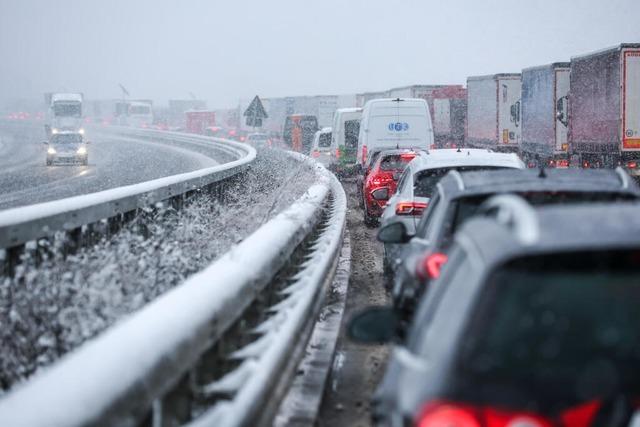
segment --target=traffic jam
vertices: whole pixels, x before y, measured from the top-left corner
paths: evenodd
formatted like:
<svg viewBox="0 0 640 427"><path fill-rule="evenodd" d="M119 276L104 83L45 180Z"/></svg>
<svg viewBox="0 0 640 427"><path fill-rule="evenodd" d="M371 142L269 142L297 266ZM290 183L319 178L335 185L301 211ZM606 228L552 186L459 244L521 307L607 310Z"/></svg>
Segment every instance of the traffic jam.
<svg viewBox="0 0 640 427"><path fill-rule="evenodd" d="M393 345L381 380L371 398L371 418L376 426L627 426L640 408L640 231L638 165L640 154L640 44L624 44L559 63L526 69L520 74L499 74L467 78L466 96L460 97L461 89L416 86L405 89L409 96L369 98L361 108L339 108L333 116L333 128L319 129L314 116L287 117L284 142L296 151L306 152L347 182L356 182L357 198L365 227L377 228L377 239L383 247L383 283L391 304L366 307L346 320L347 334L354 343Z"/></svg>

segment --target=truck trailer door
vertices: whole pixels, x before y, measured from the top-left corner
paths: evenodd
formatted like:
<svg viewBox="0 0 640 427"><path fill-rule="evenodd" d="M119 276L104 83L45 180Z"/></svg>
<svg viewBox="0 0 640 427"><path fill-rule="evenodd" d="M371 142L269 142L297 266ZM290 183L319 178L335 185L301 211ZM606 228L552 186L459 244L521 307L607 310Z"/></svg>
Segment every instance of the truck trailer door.
<svg viewBox="0 0 640 427"><path fill-rule="evenodd" d="M622 150L640 150L640 49L625 49L623 52L623 99L622 106L623 110L622 131Z"/></svg>

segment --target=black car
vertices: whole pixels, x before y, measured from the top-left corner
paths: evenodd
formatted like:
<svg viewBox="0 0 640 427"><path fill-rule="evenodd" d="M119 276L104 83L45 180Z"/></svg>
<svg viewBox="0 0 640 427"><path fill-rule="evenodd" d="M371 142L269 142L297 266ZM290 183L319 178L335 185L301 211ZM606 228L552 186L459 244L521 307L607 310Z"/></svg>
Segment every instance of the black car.
<svg viewBox="0 0 640 427"><path fill-rule="evenodd" d="M452 171L439 182L427 209L421 218L414 235L409 236L401 222L388 223L379 230L378 238L387 245L394 247L394 251L385 250L392 289L393 302L406 324L410 319L415 307L415 302L431 280L437 278L441 267L448 259L447 250L453 239L454 234L461 224L473 215L481 204L490 197L497 194L517 194L536 205L622 201L640 199L640 187L620 168L616 170L564 170L560 169L546 170L512 170L508 169L476 172L462 172Z"/></svg>
<svg viewBox="0 0 640 427"><path fill-rule="evenodd" d="M469 220L456 235L441 277L432 283L433 289L422 297L405 344L394 347L383 379L373 398L374 420L380 426L627 426L640 401L640 210L638 203L598 204L534 208L518 196L506 195L490 200L483 210L486 214ZM393 337L395 315L391 308L371 308L353 319L349 326L349 334L358 341L379 342Z"/></svg>

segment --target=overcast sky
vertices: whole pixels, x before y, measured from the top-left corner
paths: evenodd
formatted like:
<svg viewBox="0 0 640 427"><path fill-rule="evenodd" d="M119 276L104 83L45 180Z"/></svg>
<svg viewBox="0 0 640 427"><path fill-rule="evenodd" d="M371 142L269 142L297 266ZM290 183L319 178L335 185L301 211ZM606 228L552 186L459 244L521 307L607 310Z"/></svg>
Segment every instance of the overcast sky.
<svg viewBox="0 0 640 427"><path fill-rule="evenodd" d="M408 0L404 1L350 0L228 0L176 1L162 0L0 0L0 100L39 97L46 91L82 91L89 98L114 98L120 95L118 83L122 83L134 98L150 98L165 104L167 99L189 98L189 92L208 101L210 108L236 105L238 97L337 94L379 90L411 84L464 83L469 75L517 72L523 68L558 61L623 42L640 42L640 0Z"/></svg>

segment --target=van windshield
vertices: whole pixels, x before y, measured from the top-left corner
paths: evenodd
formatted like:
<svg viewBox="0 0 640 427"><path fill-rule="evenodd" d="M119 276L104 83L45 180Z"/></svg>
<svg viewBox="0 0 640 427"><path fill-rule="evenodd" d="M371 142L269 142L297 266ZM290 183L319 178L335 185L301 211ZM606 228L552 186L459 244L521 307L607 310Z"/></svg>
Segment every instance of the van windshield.
<svg viewBox="0 0 640 427"><path fill-rule="evenodd" d="M60 117L81 117L81 105L78 103L56 103L53 107L54 115Z"/></svg>
<svg viewBox="0 0 640 427"><path fill-rule="evenodd" d="M469 324L468 338L460 359L461 368L472 376L474 385L496 386L502 390L518 390L549 401L551 405L567 404L601 398L615 394L640 397L640 311L637 306L640 299L640 249L627 250L580 252L533 256L513 261L496 271L483 287L485 291Z"/></svg>
<svg viewBox="0 0 640 427"><path fill-rule="evenodd" d="M76 134L56 134L58 135L53 135L51 141L55 144L78 144L82 143L82 135Z"/></svg>

